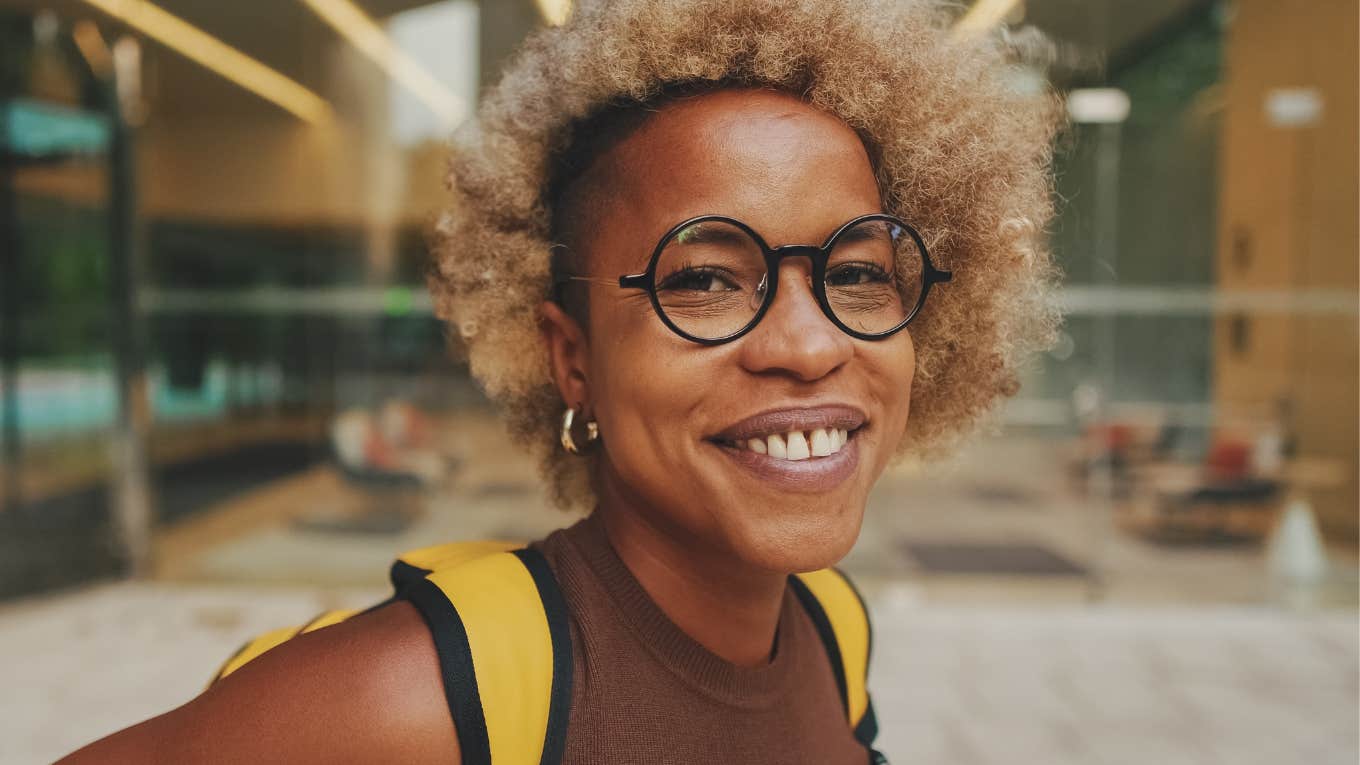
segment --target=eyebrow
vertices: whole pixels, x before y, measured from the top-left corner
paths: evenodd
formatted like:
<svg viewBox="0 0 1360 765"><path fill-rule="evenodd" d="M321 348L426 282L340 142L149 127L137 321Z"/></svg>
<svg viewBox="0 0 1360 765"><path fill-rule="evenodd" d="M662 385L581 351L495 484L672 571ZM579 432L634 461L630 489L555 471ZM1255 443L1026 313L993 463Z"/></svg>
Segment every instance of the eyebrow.
<svg viewBox="0 0 1360 765"><path fill-rule="evenodd" d="M886 221L878 220L872 220L865 224L858 225L843 234L840 241L865 241L874 240L893 241L894 237L889 234L889 225Z"/></svg>
<svg viewBox="0 0 1360 765"><path fill-rule="evenodd" d="M678 232L671 240L671 244L690 245L718 244L741 245L755 242L746 232L731 225L714 221L702 221ZM893 242L896 238L891 235L889 222L875 220L856 227L844 233L840 241L882 241Z"/></svg>
<svg viewBox="0 0 1360 765"><path fill-rule="evenodd" d="M720 224L710 221L699 223L682 230L672 239L673 243L684 245L701 244L733 244L754 243L753 239L743 231L737 229L729 224Z"/></svg>

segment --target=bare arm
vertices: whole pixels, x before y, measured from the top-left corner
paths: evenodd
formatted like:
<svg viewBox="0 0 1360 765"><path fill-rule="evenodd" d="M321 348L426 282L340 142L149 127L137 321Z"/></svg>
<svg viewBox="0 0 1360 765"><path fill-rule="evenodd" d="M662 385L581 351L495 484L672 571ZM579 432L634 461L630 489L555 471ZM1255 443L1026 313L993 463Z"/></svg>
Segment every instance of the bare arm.
<svg viewBox="0 0 1360 765"><path fill-rule="evenodd" d="M400 602L288 641L247 664L183 706L95 742L61 760L59 765L126 763L329 763L348 762L459 763L460 750L445 698L437 655L426 625L412 605Z"/></svg>

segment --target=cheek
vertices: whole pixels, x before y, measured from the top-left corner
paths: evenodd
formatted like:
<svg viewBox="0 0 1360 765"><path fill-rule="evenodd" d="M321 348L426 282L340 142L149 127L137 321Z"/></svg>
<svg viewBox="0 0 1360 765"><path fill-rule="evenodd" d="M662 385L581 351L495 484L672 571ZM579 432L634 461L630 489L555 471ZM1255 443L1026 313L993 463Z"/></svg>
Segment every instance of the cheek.
<svg viewBox="0 0 1360 765"><path fill-rule="evenodd" d="M676 464L687 459L695 450L696 433L690 432L691 414L705 394L702 371L693 369L685 348L675 348L677 338L660 334L668 333L647 308L646 316L620 311L599 315L601 321L592 323L591 395L609 457L623 477L632 483L651 484L675 474ZM658 487L634 486L647 493L665 490ZM648 349L644 354L636 352L637 347Z"/></svg>
<svg viewBox="0 0 1360 765"><path fill-rule="evenodd" d="M881 402L885 415L884 442L888 452L895 451L905 432L909 415L911 395L916 363L915 347L908 329L875 348L865 356L875 383L875 394Z"/></svg>

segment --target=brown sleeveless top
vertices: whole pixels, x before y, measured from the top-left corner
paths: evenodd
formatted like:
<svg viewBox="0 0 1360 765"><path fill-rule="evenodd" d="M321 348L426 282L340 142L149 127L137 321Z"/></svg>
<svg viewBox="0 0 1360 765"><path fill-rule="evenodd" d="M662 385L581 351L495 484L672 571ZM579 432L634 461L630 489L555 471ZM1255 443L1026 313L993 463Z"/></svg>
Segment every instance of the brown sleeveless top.
<svg viewBox="0 0 1360 765"><path fill-rule="evenodd" d="M660 610L613 550L600 522L593 515L532 545L544 555L559 582L569 609L575 675L563 765L598 765L602 763L740 763L865 765L869 752L855 741L845 717L830 661L813 624L791 590L785 592L772 660L764 666L742 667L723 660L687 635Z"/></svg>

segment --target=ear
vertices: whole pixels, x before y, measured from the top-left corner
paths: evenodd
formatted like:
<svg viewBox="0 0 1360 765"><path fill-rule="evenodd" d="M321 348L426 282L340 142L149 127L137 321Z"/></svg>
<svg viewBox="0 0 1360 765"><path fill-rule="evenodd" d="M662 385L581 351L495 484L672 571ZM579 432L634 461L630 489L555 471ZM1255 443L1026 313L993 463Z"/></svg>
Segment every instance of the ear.
<svg viewBox="0 0 1360 765"><path fill-rule="evenodd" d="M585 406L589 412L590 398L588 367L589 349L586 335L576 320L567 314L557 302L545 301L540 306L540 332L548 350L552 376L561 396L569 407Z"/></svg>

